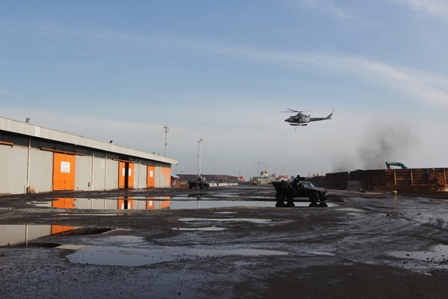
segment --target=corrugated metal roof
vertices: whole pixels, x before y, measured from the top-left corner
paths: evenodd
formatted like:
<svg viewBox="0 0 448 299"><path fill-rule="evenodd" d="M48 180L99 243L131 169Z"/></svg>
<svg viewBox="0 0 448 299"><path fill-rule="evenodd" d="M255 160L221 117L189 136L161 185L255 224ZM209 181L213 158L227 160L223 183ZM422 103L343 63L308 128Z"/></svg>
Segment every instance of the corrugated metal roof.
<svg viewBox="0 0 448 299"><path fill-rule="evenodd" d="M169 164L178 164L177 160L164 157L153 154L131 149L92 139L63 132L41 127L27 123L5 118L0 116L0 130L6 131L22 135L40 138L60 142L71 144L76 144L76 145L119 154L151 160Z"/></svg>

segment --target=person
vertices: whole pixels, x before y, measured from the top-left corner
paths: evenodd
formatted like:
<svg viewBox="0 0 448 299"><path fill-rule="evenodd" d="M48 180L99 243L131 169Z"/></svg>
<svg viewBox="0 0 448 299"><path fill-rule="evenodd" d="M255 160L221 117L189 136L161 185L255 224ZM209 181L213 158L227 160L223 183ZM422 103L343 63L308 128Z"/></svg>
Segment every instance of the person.
<svg viewBox="0 0 448 299"><path fill-rule="evenodd" d="M300 189L301 188L303 187L302 180L303 182L303 178L300 177L300 175L297 175L295 179L294 178L293 182L296 186L296 187Z"/></svg>

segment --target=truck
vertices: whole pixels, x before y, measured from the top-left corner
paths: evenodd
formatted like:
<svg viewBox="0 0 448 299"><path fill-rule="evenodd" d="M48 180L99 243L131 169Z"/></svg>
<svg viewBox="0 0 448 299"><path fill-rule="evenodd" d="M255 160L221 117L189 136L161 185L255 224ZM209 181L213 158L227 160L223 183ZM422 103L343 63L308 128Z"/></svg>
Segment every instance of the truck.
<svg viewBox="0 0 448 299"><path fill-rule="evenodd" d="M315 203L319 201L323 203L327 198L327 189L314 186L311 182L303 181L295 182L281 181L278 182L272 182L276 192L277 207L294 207L293 199L296 197L307 197L311 203Z"/></svg>

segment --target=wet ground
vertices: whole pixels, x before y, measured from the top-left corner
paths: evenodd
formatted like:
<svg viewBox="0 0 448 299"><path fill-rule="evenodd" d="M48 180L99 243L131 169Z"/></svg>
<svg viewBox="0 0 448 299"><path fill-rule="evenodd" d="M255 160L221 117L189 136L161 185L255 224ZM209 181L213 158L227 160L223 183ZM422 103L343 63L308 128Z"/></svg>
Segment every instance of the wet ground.
<svg viewBox="0 0 448 299"><path fill-rule="evenodd" d="M330 190L327 204L312 205L305 199L295 202L295 207L275 208L275 192L272 186L236 186L205 189L158 189L123 192L71 192L0 197L0 272L1 296L5 298L284 298L448 298L448 201L443 199L406 196L381 193L362 193Z"/></svg>

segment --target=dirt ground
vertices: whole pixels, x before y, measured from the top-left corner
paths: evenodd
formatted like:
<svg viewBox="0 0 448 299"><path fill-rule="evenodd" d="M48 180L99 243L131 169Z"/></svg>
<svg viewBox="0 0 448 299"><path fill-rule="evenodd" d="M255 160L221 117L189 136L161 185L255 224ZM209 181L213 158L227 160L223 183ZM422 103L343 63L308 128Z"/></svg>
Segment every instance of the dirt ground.
<svg viewBox="0 0 448 299"><path fill-rule="evenodd" d="M103 192L71 192L43 194L0 196L0 229L7 233L9 227L58 226L74 227L75 231L31 240L24 244L0 247L0 273L1 295L5 298L448 298L448 245L448 201L443 199L376 193L365 193L330 190L326 207L310 207L306 199L296 202L296 207L275 208L275 192L272 186L236 186L194 190L180 188ZM133 200L134 208L138 201L169 201L171 206L159 209L130 209L126 210L79 208L69 209L51 208L51 201L58 198L73 198L93 203L100 200Z"/></svg>

